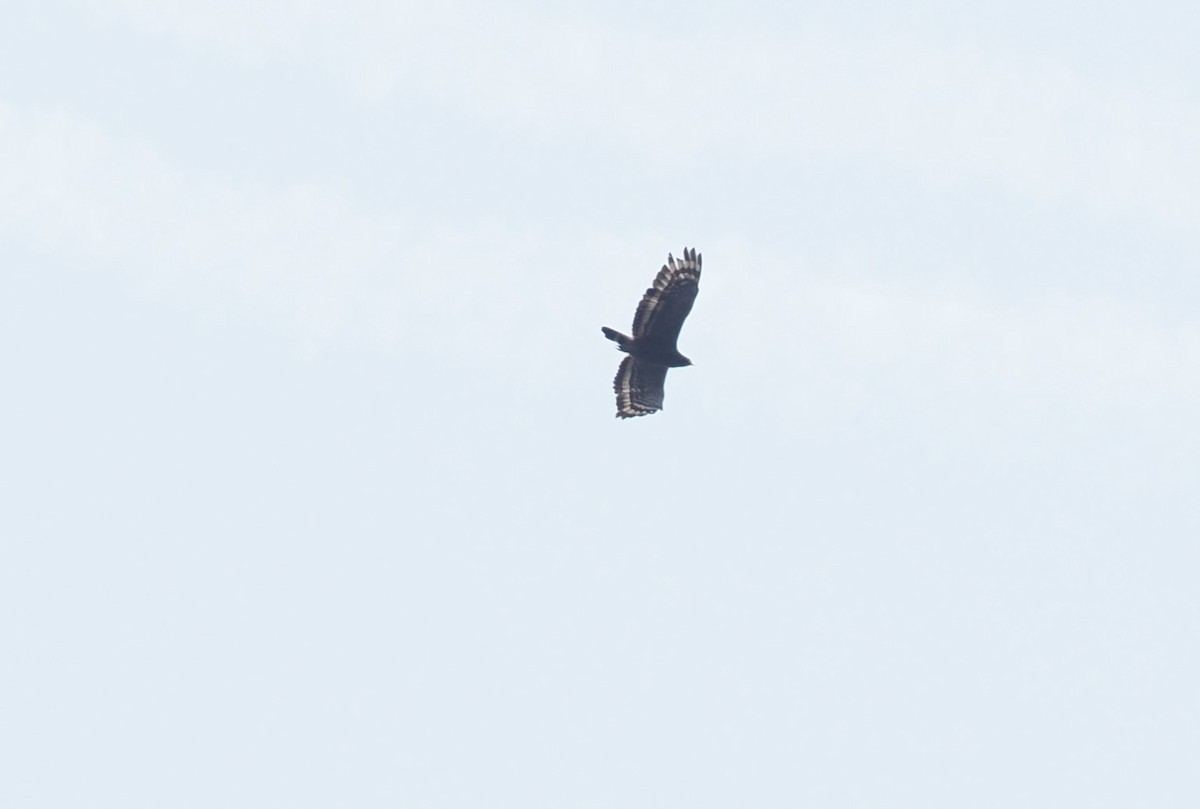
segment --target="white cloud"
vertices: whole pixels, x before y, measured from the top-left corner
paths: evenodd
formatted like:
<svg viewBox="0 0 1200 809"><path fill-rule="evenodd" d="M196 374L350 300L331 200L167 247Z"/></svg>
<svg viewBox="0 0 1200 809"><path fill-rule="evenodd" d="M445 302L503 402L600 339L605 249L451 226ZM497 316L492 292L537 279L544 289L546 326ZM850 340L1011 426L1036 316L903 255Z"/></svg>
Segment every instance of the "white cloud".
<svg viewBox="0 0 1200 809"><path fill-rule="evenodd" d="M1172 324L1144 305L1078 290L1019 301L1002 301L966 285L924 285L903 279L883 280L849 276L842 268L805 266L802 259L760 253L741 245L726 252L754 271L731 278L711 272L695 323L689 323L689 356L708 358L705 366L719 365L729 387L792 413L796 420L829 425L857 411L885 421L897 414L987 418L1020 426L1053 416L1091 428L1112 418L1139 420L1147 429L1166 429L1200 405L1200 324L1192 320Z"/></svg>
<svg viewBox="0 0 1200 809"><path fill-rule="evenodd" d="M101 268L187 305L231 310L290 331L306 342L350 335L385 343L408 339L469 310L478 329L503 334L518 327L506 307L521 305L512 296L506 270L515 262L537 276L539 243L497 223L479 222L454 227L397 212L373 212L360 208L340 190L303 183L276 189L246 184L231 178L190 172L170 163L151 144L118 138L91 123L63 112L30 112L0 105L0 162L9 167L0 178L0 234L88 267ZM474 335L447 329L448 351L468 342ZM480 268L465 278L463 267Z"/></svg>
<svg viewBox="0 0 1200 809"><path fill-rule="evenodd" d="M865 39L826 28L781 32L748 29L672 31L567 19L535 19L514 6L462 2L438 5L310 2L299 5L116 1L98 5L146 30L219 49L252 63L275 60L327 69L369 99L414 93L535 139L577 135L600 136L667 161L705 158L821 160L833 156L873 157L940 183L984 182L1039 200L1065 200L1187 225L1200 214L1200 163L1192 144L1200 140L1200 102L1181 87L1154 90L1098 84L1064 64L897 37Z"/></svg>

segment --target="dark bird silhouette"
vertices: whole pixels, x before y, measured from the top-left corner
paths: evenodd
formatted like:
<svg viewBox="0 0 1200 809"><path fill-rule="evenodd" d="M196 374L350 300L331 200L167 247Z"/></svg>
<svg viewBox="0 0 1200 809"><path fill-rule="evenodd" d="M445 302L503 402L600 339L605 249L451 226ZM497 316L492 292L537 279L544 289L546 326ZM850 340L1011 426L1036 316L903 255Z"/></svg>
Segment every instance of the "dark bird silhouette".
<svg viewBox="0 0 1200 809"><path fill-rule="evenodd" d="M631 337L607 327L601 327L605 337L617 343L618 349L629 354L621 363L613 384L616 397L618 419L651 414L663 408L665 378L668 368L692 365L692 361L678 352L677 341L684 321L690 312L698 293L698 283L701 272L701 257L695 250L684 248L682 260L677 261L670 255L649 289L645 293L635 313Z"/></svg>

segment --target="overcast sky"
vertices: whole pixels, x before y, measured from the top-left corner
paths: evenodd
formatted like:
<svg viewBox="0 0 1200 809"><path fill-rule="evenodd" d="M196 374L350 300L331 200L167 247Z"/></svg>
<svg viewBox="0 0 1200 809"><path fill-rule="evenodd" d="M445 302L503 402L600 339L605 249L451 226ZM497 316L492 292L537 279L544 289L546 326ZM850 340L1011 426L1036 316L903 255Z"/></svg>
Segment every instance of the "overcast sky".
<svg viewBox="0 0 1200 809"><path fill-rule="evenodd" d="M1200 804L1200 229L1200 13L1192 3L1036 2L593 3L172 0L17 2L0 24L0 650L0 805L15 807L622 807L1194 807ZM679 346L697 365L669 373L663 413L619 422L610 385L620 358L598 327L623 329L668 252L704 254L702 289Z"/></svg>

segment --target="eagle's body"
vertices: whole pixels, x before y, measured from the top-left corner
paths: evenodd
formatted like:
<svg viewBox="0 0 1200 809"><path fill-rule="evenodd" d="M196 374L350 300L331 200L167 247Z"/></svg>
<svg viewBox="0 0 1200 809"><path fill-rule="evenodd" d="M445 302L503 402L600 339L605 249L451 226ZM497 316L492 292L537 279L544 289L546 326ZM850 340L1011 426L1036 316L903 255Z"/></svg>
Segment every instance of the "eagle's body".
<svg viewBox="0 0 1200 809"><path fill-rule="evenodd" d="M628 353L636 359L669 367L682 367L692 365L691 360L679 353L674 346L668 347L642 341L637 341L608 327L602 327L602 331L607 338L616 342L619 350Z"/></svg>
<svg viewBox="0 0 1200 809"><path fill-rule="evenodd" d="M663 408L665 375L669 368L691 365L691 361L677 350L677 340L684 321L691 310L698 292L698 283L701 271L701 257L693 250L684 249L682 260L677 261L669 254L667 263L659 272L652 287L647 290L635 314L631 337L607 327L601 329L607 338L616 342L619 349L629 354L622 362L614 381L617 404L617 417L626 418L650 414Z"/></svg>

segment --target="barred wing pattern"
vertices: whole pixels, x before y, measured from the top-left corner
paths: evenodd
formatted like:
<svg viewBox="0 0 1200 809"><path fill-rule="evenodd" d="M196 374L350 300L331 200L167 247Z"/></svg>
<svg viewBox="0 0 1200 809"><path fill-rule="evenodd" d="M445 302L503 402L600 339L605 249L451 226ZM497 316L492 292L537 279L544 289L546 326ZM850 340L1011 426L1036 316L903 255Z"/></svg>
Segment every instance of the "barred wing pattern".
<svg viewBox="0 0 1200 809"><path fill-rule="evenodd" d="M635 313L631 337L607 327L601 328L605 337L617 343L618 349L630 355L622 361L613 384L617 402L617 418L626 418L647 415L662 409L666 374L669 368L691 365L691 361L677 350L677 342L684 321L690 312L698 294L698 284L701 272L701 257L696 250L685 248L681 259L677 260L671 255L643 296Z"/></svg>
<svg viewBox="0 0 1200 809"><path fill-rule="evenodd" d="M698 283L701 272L701 259L694 248L690 250L685 248L682 259L677 260L669 254L668 261L657 274L652 287L647 289L637 309L633 323L633 339L674 350L684 321L690 312L698 293Z"/></svg>
<svg viewBox="0 0 1200 809"><path fill-rule="evenodd" d="M667 366L630 357L623 358L613 383L617 404L617 418L627 418L651 414L662 409Z"/></svg>

